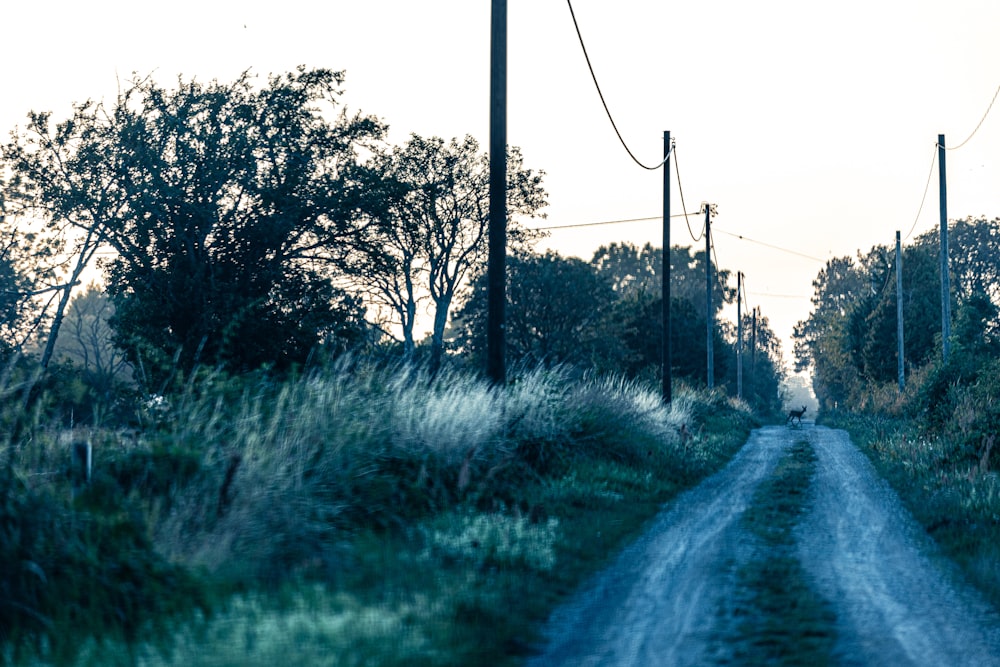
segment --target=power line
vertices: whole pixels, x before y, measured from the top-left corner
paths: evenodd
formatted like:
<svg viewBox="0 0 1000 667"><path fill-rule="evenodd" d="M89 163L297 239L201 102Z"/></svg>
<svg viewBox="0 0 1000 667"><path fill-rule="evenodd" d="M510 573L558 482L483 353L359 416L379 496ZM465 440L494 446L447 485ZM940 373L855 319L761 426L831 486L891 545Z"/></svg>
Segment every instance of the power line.
<svg viewBox="0 0 1000 667"><path fill-rule="evenodd" d="M935 148L933 152L931 164L920 205L910 230L904 238L904 240L908 239L915 229L923 208L929 188L932 177L937 156L938 148L937 143L935 143Z"/></svg>
<svg viewBox="0 0 1000 667"><path fill-rule="evenodd" d="M961 148L971 140L983 124L987 116L988 116L996 101L998 96L1000 96L1000 87L999 85L993 97L981 119L972 132L964 141L957 145L952 147L943 146L944 150L956 150Z"/></svg>
<svg viewBox="0 0 1000 667"><path fill-rule="evenodd" d="M634 162L641 167L647 170L654 171L664 164L669 158L669 154L674 149L671 149L661 162L653 166L648 166L636 158L625 142L613 118L602 92L588 54L572 5L571 0L567 0L570 12L577 35L589 70L596 89L609 120L620 142Z"/></svg>
<svg viewBox="0 0 1000 667"><path fill-rule="evenodd" d="M782 252L794 255L811 260L826 263L825 259L819 258L796 251L771 244L751 239L743 235L731 233L724 230L715 230L725 234L737 238L741 240L760 245Z"/></svg>
<svg viewBox="0 0 1000 667"><path fill-rule="evenodd" d="M622 219L584 223L578 223L562 225L541 227L529 228L530 231L543 231L578 228L628 223L635 222L657 221L662 220L662 216L651 216L647 217ZM670 215L670 218L675 218L686 217L685 213Z"/></svg>
<svg viewBox="0 0 1000 667"><path fill-rule="evenodd" d="M804 299L808 300L813 297L809 295L791 294L782 294L774 293L762 292L760 293L754 293L759 297L779 298L786 299Z"/></svg>
<svg viewBox="0 0 1000 667"><path fill-rule="evenodd" d="M682 205L683 215L690 235L694 242L700 241L701 237L701 231L696 238L689 223L688 215L686 208L679 170L679 166L676 154L675 156L674 164L677 177L678 188ZM702 233L704 230L703 226Z"/></svg>

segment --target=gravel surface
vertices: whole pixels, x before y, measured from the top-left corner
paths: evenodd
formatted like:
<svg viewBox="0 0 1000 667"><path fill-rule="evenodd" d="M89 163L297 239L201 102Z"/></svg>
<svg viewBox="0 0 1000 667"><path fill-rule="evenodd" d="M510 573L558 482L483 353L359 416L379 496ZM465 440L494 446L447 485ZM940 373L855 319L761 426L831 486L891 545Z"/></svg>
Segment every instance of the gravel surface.
<svg viewBox="0 0 1000 667"><path fill-rule="evenodd" d="M549 642L527 664L532 667L553 666L700 665L726 663L731 656L718 641L725 633L727 601L735 595L735 570L754 552L740 519L759 483L796 439L808 438L818 457L811 502L796 531L801 564L818 592L830 602L837 618L838 643L830 662L843 665L1000 665L1000 621L975 592L962 585L955 569L935 554L934 546L844 432L806 424L800 428L768 427L754 431L744 447L724 470L682 495L654 520L649 530L551 617L546 633Z"/></svg>

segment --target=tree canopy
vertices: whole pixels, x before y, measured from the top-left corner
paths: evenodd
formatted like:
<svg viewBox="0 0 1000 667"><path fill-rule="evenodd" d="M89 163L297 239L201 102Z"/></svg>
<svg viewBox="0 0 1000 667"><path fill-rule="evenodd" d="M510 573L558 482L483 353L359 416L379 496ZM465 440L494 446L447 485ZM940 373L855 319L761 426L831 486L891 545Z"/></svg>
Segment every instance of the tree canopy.
<svg viewBox="0 0 1000 667"><path fill-rule="evenodd" d="M796 326L794 337L797 368L811 368L817 397L825 407L861 405L869 398L871 385L896 384L898 364L895 248L877 246L866 253L830 260L814 280L813 313ZM995 309L1000 303L1000 220L968 219L949 223L950 276L954 343L961 348L971 340L980 340L999 327ZM940 359L941 315L940 240L937 229L918 237L902 251L902 295L905 374L926 366Z"/></svg>
<svg viewBox="0 0 1000 667"><path fill-rule="evenodd" d="M414 133L403 146L381 153L376 161L382 180L383 205L372 229L373 242L359 248L350 270L366 295L390 309L401 326L405 356L411 356L414 348L414 325L420 301L431 301L432 323L430 346L431 363L436 367L444 350L444 336L453 303L474 272L486 264L489 215L489 156L481 151L473 136L447 141L438 137L425 138ZM507 151L507 179L508 243L514 252L524 248L529 235L517 222L517 216L535 217L546 204L542 173L525 168L520 150L515 147Z"/></svg>
<svg viewBox="0 0 1000 667"><path fill-rule="evenodd" d="M134 81L110 107L90 101L76 106L72 118L53 126L49 114L32 113L27 130L7 150L8 160L18 174L21 193L36 198L54 221L67 221L113 247L116 255L105 264L108 290L114 300L116 340L135 364L158 378L175 367L188 368L200 362L240 371L266 364L281 368L304 361L315 346L355 335L361 320L360 305L332 285L332 269L342 262L349 244L364 236L371 174L359 159L359 150L383 136L384 125L370 117L345 114L337 104L344 75L329 70L300 68L296 72L270 78L260 87L248 71L231 84L179 79L176 89L164 89L149 79Z"/></svg>

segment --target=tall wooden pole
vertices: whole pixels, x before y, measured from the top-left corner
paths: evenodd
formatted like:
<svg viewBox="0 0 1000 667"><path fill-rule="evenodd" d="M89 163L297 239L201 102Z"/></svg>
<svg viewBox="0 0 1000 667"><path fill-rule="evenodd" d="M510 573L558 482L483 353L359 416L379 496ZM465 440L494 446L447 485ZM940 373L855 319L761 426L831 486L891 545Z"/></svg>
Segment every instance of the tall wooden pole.
<svg viewBox="0 0 1000 667"><path fill-rule="evenodd" d="M742 272L738 271L737 276L737 342L736 346L737 362L737 397L742 400L743 392L743 368L742 345L743 335L742 312Z"/></svg>
<svg viewBox="0 0 1000 667"><path fill-rule="evenodd" d="M671 246L670 227L671 204L670 199L670 161L671 137L669 131L665 131L663 135L665 161L663 165L663 186L662 259L661 284L662 308L661 368L662 382L662 397L664 402L669 404L672 400L672 351L671 330L672 326L670 313L671 297L671 280L670 251Z"/></svg>
<svg viewBox="0 0 1000 667"><path fill-rule="evenodd" d="M506 167L507 27L507 0L492 0L491 27L490 112L489 160L490 164L487 287L487 375L495 385L504 385L506 379L505 352L506 258Z"/></svg>
<svg viewBox="0 0 1000 667"><path fill-rule="evenodd" d="M707 387L711 390L714 386L714 355L713 344L714 322L714 312L712 306L712 284L711 241L711 205L706 202L705 207L706 274L706 291L707 299L706 320L707 342Z"/></svg>
<svg viewBox="0 0 1000 667"><path fill-rule="evenodd" d="M945 155L945 134L938 134L939 193L940 221L941 302L942 316L942 358L945 363L948 359L950 348L950 289L949 266L948 233L946 173Z"/></svg>
<svg viewBox="0 0 1000 667"><path fill-rule="evenodd" d="M898 362L897 366L899 391L903 392L905 388L904 366L904 331L903 308L902 277L901 250L900 231L896 230L896 273L897 329L897 350Z"/></svg>

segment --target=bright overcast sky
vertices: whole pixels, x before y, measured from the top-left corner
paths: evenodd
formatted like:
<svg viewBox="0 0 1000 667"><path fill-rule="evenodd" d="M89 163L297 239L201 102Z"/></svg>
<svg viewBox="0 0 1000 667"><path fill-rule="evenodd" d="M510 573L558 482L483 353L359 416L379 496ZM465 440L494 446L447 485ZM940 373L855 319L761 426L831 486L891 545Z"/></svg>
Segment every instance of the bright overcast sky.
<svg viewBox="0 0 1000 667"><path fill-rule="evenodd" d="M893 242L896 229L906 235L914 225L939 132L954 146L974 131L1000 84L1000 3L995 0L842 0L835 2L717 0L643 1L575 0L574 7L598 80L624 139L640 160L654 164L662 158L662 131L673 133L688 212L707 200L719 206L713 229L720 266L745 272L750 305L759 306L783 340L810 311L811 282L826 259ZM388 121L393 142L402 143L411 132L448 138L472 133L485 149L488 137L490 1L486 0L351 0L260 2L252 1L178 0L168 3L58 0L5 6L0 129L12 130L30 109L67 114L73 101L113 98L118 84L137 72L169 86L178 76L231 80L247 67L262 75L287 71L300 64L347 70L345 104ZM662 209L662 173L639 169L619 144L590 79L566 3L559 0L509 0L508 141L522 148L527 166L545 171L549 205L547 226L658 216ZM967 146L947 153L949 217L1000 216L1000 101ZM662 244L659 220L558 231L546 243L564 254L589 258L597 246L617 241ZM937 170L913 234L934 228L938 220ZM691 244L683 219L673 220L672 242ZM672 212L682 211L675 188Z"/></svg>

